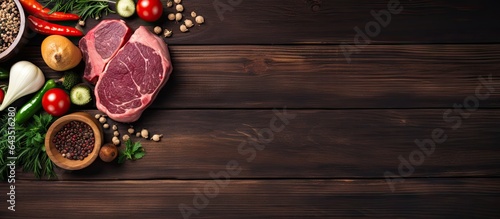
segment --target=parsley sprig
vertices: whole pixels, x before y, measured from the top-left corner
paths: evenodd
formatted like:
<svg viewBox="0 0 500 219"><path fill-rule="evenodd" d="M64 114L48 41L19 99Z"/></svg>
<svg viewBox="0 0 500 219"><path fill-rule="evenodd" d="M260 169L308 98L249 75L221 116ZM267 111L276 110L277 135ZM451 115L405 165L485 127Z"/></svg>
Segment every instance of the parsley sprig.
<svg viewBox="0 0 500 219"><path fill-rule="evenodd" d="M0 180L5 180L9 170L7 168L6 164L7 160L7 156L17 156L16 166L22 167L23 171L34 173L35 177L39 178L46 176L49 178L56 176L54 169L54 165L46 153L44 144L45 142L45 136L50 124L54 121L54 117L43 112L42 114L34 116L32 121L27 125L16 124L15 129L15 154L9 154L9 143L8 138L1 138L0 143L0 152L2 152L0 159ZM2 125L0 129L0 136L8 136L8 131L9 124L7 123L8 117L6 114L2 119Z"/></svg>
<svg viewBox="0 0 500 219"><path fill-rule="evenodd" d="M140 142L139 141L134 143L133 143L130 139L125 142L126 147L124 150L120 150L120 153L118 159L118 163L124 163L127 159L130 160L136 160L140 159L145 156L145 151Z"/></svg>

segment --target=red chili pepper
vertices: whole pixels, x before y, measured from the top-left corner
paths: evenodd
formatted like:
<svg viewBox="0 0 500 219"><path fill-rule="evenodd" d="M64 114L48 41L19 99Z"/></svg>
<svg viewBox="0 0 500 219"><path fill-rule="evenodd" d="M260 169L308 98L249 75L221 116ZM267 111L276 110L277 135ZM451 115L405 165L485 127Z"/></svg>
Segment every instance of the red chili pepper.
<svg viewBox="0 0 500 219"><path fill-rule="evenodd" d="M47 20L56 21L77 20L80 18L77 14L68 13L60 12L54 12L50 13L51 10L42 6L40 3L35 0L20 0L21 3L23 7L28 13Z"/></svg>
<svg viewBox="0 0 500 219"><path fill-rule="evenodd" d="M73 27L70 27L52 23L46 21L36 17L30 15L28 16L29 24L30 28L39 33L47 35L52 35L57 34L55 35L72 36L83 36L83 33L79 30Z"/></svg>

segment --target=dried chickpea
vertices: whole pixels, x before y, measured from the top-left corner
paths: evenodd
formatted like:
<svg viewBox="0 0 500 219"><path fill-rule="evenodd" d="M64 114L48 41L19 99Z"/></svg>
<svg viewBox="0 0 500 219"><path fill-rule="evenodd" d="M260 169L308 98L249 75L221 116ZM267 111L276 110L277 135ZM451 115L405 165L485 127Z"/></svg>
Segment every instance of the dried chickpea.
<svg viewBox="0 0 500 219"><path fill-rule="evenodd" d="M183 12L184 10L184 9L183 5L179 4L177 5L176 6L176 10L179 12Z"/></svg>
<svg viewBox="0 0 500 219"><path fill-rule="evenodd" d="M113 125L112 128L112 130L117 130L119 128L115 125Z"/></svg>
<svg viewBox="0 0 500 219"><path fill-rule="evenodd" d="M113 134L115 136L119 136L119 132L118 131L114 131Z"/></svg>
<svg viewBox="0 0 500 219"><path fill-rule="evenodd" d="M174 13L170 13L169 15L168 13L168 20L174 21L176 19L176 15Z"/></svg>
<svg viewBox="0 0 500 219"><path fill-rule="evenodd" d="M190 28L194 26L193 22L189 19L186 19L184 22L184 23L186 26L186 27Z"/></svg>
<svg viewBox="0 0 500 219"><path fill-rule="evenodd" d="M192 11L191 13L191 17L195 18L197 15L195 11Z"/></svg>
<svg viewBox="0 0 500 219"><path fill-rule="evenodd" d="M166 5L168 8L172 7L173 6L173 2L172 1L168 1Z"/></svg>
<svg viewBox="0 0 500 219"><path fill-rule="evenodd" d="M201 24L205 23L204 22L204 17L200 16L197 16L195 19L196 23Z"/></svg>
<svg viewBox="0 0 500 219"><path fill-rule="evenodd" d="M158 35L158 34L162 33L162 28L160 26L156 26L154 29L154 33Z"/></svg>
<svg viewBox="0 0 500 219"><path fill-rule="evenodd" d="M105 123L104 125L103 123L103 128L106 129L107 129L109 128L109 124Z"/></svg>
<svg viewBox="0 0 500 219"><path fill-rule="evenodd" d="M136 131L132 128L134 127L130 127L128 130L129 135L130 134L132 134Z"/></svg>
<svg viewBox="0 0 500 219"><path fill-rule="evenodd" d="M177 4L180 4L181 2L181 0L175 0L173 1Z"/></svg>
<svg viewBox="0 0 500 219"><path fill-rule="evenodd" d="M99 122L103 124L106 123L107 119L104 117L100 117L99 120Z"/></svg>
<svg viewBox="0 0 500 219"><path fill-rule="evenodd" d="M128 141L130 138L130 136L126 134L127 135L123 135L122 138L123 141Z"/></svg>
<svg viewBox="0 0 500 219"><path fill-rule="evenodd" d="M120 146L120 141L118 137L114 136L112 139L112 142L113 144L118 146L119 144Z"/></svg>
<svg viewBox="0 0 500 219"><path fill-rule="evenodd" d="M152 140L156 142L160 141L163 136L162 134L154 134L151 139Z"/></svg>
<svg viewBox="0 0 500 219"><path fill-rule="evenodd" d="M188 32L189 31L186 25L185 26L184 24L180 26L180 31L183 32Z"/></svg>
<svg viewBox="0 0 500 219"><path fill-rule="evenodd" d="M148 138L149 137L149 133L147 129L142 129L141 132L141 136L144 138Z"/></svg>
<svg viewBox="0 0 500 219"><path fill-rule="evenodd" d="M175 16L175 20L178 21L182 20L182 16L183 17L181 13L176 13Z"/></svg>

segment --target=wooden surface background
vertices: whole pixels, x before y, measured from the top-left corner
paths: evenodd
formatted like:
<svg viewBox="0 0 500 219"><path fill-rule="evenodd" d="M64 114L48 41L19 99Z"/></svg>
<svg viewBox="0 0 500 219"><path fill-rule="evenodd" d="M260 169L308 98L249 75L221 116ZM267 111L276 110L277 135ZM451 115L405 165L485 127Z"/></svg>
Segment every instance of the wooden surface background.
<svg viewBox="0 0 500 219"><path fill-rule="evenodd" d="M283 1L275 0L239 1L220 17L213 6L218 2L230 5L226 0L206 1L183 0L186 11L194 10L205 17L206 23L183 34L177 30L178 24L165 22L162 26L174 29L174 37L165 40L169 44L174 70L172 76L153 104L134 126L143 127L165 136L160 143L142 141L148 154L141 160L120 165L106 164L99 160L86 169L72 172L58 169L58 180L37 180L31 174L18 171L16 178L16 212L9 211L5 202L0 209L0 218L184 218L178 206L200 207L188 218L338 218L368 216L379 218L498 218L500 195L500 113L500 23L499 2L491 0L465 1L439 0L400 0L404 9L400 14L392 15L390 24L347 62L342 52L341 43L353 44L355 26L363 29L367 23L374 20L369 11L386 9L388 0L299 0ZM406 160L419 148L413 141L431 138L434 129L442 129L448 139L436 145L435 151L414 168L414 172L394 183L393 191L383 175L388 171L397 174L401 156ZM270 127L269 123L276 116L272 109L284 110L297 116L280 132L274 133L273 140L262 145L253 158L237 149L240 144L257 135L257 131ZM461 124L453 129L455 122L445 121L446 113L474 94L480 83L479 77L491 79L486 84L494 89L488 98L479 102L479 108L465 114L455 111L449 115L461 118ZM212 175L226 170L228 162L237 162L240 171L221 183L207 203L197 197L207 187L217 182ZM38 44L44 36L36 36L18 59L27 59L39 65L49 78L58 78L60 73L50 71L41 58ZM142 25L155 26L133 18L125 21L134 28ZM128 124L120 124L120 131L124 134ZM86 31L98 22L88 21ZM2 192L8 193L8 184L4 182ZM98 112L91 107L84 110L93 114Z"/></svg>

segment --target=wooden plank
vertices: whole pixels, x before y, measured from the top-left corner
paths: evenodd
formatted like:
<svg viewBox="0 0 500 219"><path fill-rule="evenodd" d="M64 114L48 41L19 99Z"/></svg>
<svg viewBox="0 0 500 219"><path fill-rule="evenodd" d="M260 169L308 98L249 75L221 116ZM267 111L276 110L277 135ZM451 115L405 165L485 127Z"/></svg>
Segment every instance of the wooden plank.
<svg viewBox="0 0 500 219"><path fill-rule="evenodd" d="M462 103L467 96L475 94L475 90L481 83L477 78L492 75L492 86L496 87L489 99L481 101L480 107L500 107L500 89L498 65L500 61L500 45L450 45L368 46L359 54L354 54L350 64L344 59L337 46L170 46L174 68L172 77L151 108L269 108L285 106L292 108L424 108L435 107L446 108L455 103ZM61 77L61 73L52 72L44 63L37 47L29 47L24 58L38 64L49 77Z"/></svg>
<svg viewBox="0 0 500 219"><path fill-rule="evenodd" d="M198 213L185 218L323 218L368 216L379 218L406 218L410 217L435 218L451 218L465 217L494 218L500 214L498 206L500 191L500 179L411 179L400 185L395 192L391 192L384 180L229 180L225 186L219 186L213 181L154 180L150 181L101 181L79 182L36 182L16 181L16 212L9 212L5 202L0 210L1 218L86 218L107 216L113 218L184 218L178 207L181 203L194 209L193 199L198 202ZM213 187L219 190L210 190L210 198L204 195L204 188ZM199 195L193 191L200 191Z"/></svg>
<svg viewBox="0 0 500 219"><path fill-rule="evenodd" d="M391 172L388 177L477 177L500 176L500 150L498 146L500 130L500 115L497 110L476 110L467 115L454 112L449 115L452 121L443 121L444 110L289 110L287 115L297 115L294 119L289 116L288 125L284 125L272 110L148 110L134 126L138 130L146 127L151 133L163 133L164 137L161 142L141 140L148 153L144 159L134 162L128 162L121 166L97 161L86 169L78 171L58 171L60 180L119 179L205 179L226 169L227 164L237 162L243 170L233 178L385 178L387 171ZM436 138L434 152L424 155L421 162L417 154L424 150L419 148L414 140L432 139L434 129L442 129L447 138L443 143L440 136ZM18 173L19 179L32 179L33 175ZM128 125L120 124L120 133L126 133ZM106 138L109 142L112 137L111 131L107 130ZM273 131L269 131L271 122L275 123ZM424 143L425 148L432 148L429 143ZM413 164L404 164L403 159L409 162ZM283 108L276 109L283 114Z"/></svg>
<svg viewBox="0 0 500 219"><path fill-rule="evenodd" d="M379 26L379 32L373 26L374 34L369 34L365 29L370 22L380 25L370 12L388 11L388 3L397 1L381 0L360 0L356 1L342 0L303 0L287 1L285 5L282 0L250 1L238 1L217 0L213 1L189 1L183 2L187 15L194 10L205 17L206 23L199 27L191 28L188 33L180 33L179 24L168 21L166 17L173 9L167 10L161 22L153 24L144 22L137 19L127 19L128 24L133 28L143 25L152 27L159 25L174 30L173 38L169 38L165 41L173 45L211 44L336 44L345 43L354 44L354 38L357 34L354 28L358 27L366 35L373 44L388 43L481 43L500 42L499 34L500 24L494 21L500 20L500 15L496 10L500 5L498 1L490 0L465 1L442 0L429 2L424 0L398 1L404 9L398 14L391 14L391 20L384 26ZM88 19L87 30L96 25L97 21ZM215 6L223 4L228 10L221 9L219 14ZM119 18L116 14L108 18ZM228 3L233 2L237 4L232 6ZM383 15L382 20L388 20Z"/></svg>

